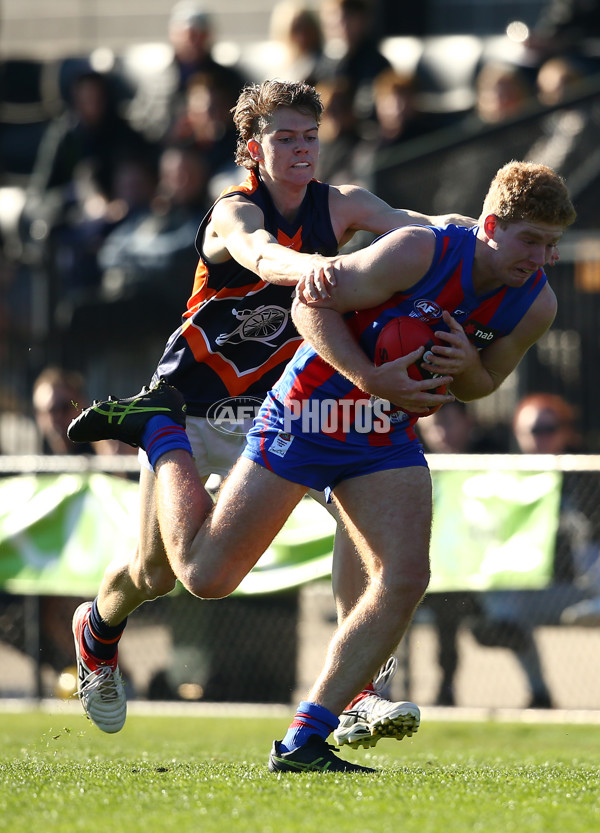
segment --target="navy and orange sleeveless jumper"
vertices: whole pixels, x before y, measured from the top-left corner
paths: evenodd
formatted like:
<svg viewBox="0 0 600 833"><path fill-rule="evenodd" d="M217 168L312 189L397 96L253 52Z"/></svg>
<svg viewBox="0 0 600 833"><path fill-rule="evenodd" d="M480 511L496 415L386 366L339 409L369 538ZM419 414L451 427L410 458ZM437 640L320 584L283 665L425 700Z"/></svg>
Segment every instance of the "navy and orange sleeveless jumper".
<svg viewBox="0 0 600 833"><path fill-rule="evenodd" d="M244 395L263 398L276 381L302 341L292 323L290 312L294 287L270 284L232 259L220 264L210 263L204 254L202 242L214 205L201 222L196 239L196 247L200 257L190 298L180 326L170 337L154 377L162 377L181 391L186 399L189 415L205 416L211 405L224 398ZM329 212L329 185L314 180L309 183L305 198L293 223L289 223L277 210L266 187L254 172L250 172L244 183L225 190L218 200L240 195L256 204L263 212L265 229L283 245L301 252L335 255L338 247Z"/></svg>

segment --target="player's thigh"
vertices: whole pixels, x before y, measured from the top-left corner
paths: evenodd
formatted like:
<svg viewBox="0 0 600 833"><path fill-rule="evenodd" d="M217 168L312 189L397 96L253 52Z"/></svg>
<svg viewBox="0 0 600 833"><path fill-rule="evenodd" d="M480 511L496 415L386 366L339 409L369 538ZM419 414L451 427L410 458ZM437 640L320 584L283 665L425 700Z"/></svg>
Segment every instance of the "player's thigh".
<svg viewBox="0 0 600 833"><path fill-rule="evenodd" d="M334 494L344 524L367 566L372 561L371 566L377 569L381 566L417 571L428 570L432 512L432 496L430 470L424 466L384 470L345 480L335 487Z"/></svg>
<svg viewBox="0 0 600 833"><path fill-rule="evenodd" d="M141 565L158 565L167 564L168 562L159 528L156 497L156 477L153 471L143 465L140 470L139 491L140 515L140 531L136 556Z"/></svg>
<svg viewBox="0 0 600 833"><path fill-rule="evenodd" d="M214 510L202 529L203 538L202 545L205 557L221 556L231 563L237 560L253 564L263 554L307 490L304 486L288 481L271 471L242 456L238 461L221 487Z"/></svg>
<svg viewBox="0 0 600 833"><path fill-rule="evenodd" d="M157 507L156 476L151 467L143 461L140 469L139 490L140 529L136 554L136 559L141 567L161 566L169 563L160 531ZM200 475L204 484L208 478L206 475Z"/></svg>

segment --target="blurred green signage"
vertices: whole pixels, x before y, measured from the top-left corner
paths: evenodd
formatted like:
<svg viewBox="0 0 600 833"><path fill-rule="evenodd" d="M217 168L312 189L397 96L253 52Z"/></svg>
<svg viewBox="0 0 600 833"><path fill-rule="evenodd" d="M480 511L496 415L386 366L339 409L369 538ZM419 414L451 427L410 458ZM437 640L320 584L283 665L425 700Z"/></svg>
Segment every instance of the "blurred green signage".
<svg viewBox="0 0 600 833"><path fill-rule="evenodd" d="M137 484L112 474L89 473L52 475L27 475L0 479L0 586L12 593L86 596L95 595L107 564L114 558L125 558L135 548L137 537ZM432 590L544 587L550 581L560 499L561 475L555 472L443 472L434 472L434 520L432 536ZM308 497L300 503L286 524L237 592L251 594L279 591L330 575L334 521L324 508Z"/></svg>

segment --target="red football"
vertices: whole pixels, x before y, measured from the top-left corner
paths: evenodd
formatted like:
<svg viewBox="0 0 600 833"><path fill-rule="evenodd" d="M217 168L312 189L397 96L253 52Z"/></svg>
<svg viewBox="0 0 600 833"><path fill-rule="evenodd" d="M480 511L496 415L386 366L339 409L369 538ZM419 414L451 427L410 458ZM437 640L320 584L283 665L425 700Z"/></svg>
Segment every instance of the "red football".
<svg viewBox="0 0 600 833"><path fill-rule="evenodd" d="M433 378L432 374L422 367L423 359L434 344L445 344L434 335L433 330L422 320L408 316L401 316L391 320L383 327L376 343L374 362L377 366L406 355L424 344L425 349L421 357L407 368L408 376L415 380L429 379ZM447 389L445 385L440 385L439 387L431 390L432 393L445 394ZM439 409L440 405L429 409L427 414L433 413Z"/></svg>

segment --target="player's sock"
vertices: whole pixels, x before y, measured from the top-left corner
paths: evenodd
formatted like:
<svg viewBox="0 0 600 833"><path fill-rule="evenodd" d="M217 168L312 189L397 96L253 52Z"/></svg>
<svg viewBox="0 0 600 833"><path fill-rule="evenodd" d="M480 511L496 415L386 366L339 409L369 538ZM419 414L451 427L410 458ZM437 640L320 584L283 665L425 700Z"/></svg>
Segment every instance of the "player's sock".
<svg viewBox="0 0 600 833"><path fill-rule="evenodd" d="M96 598L92 604L88 621L84 627L82 637L85 650L95 658L104 661L113 659L117 652L118 644L127 622L127 618L117 626L110 626L103 620L98 611Z"/></svg>
<svg viewBox="0 0 600 833"><path fill-rule="evenodd" d="M142 434L141 443L147 454L149 462L153 468L160 457L169 450L183 449L192 454L192 449L184 427L176 423L168 417L163 415L158 415L150 418L147 423Z"/></svg>
<svg viewBox="0 0 600 833"><path fill-rule="evenodd" d="M305 744L310 736L316 734L325 739L339 724L339 718L323 706L313 703L302 701L299 705L294 719L290 725L286 734L281 743L281 747L284 752L289 752Z"/></svg>

